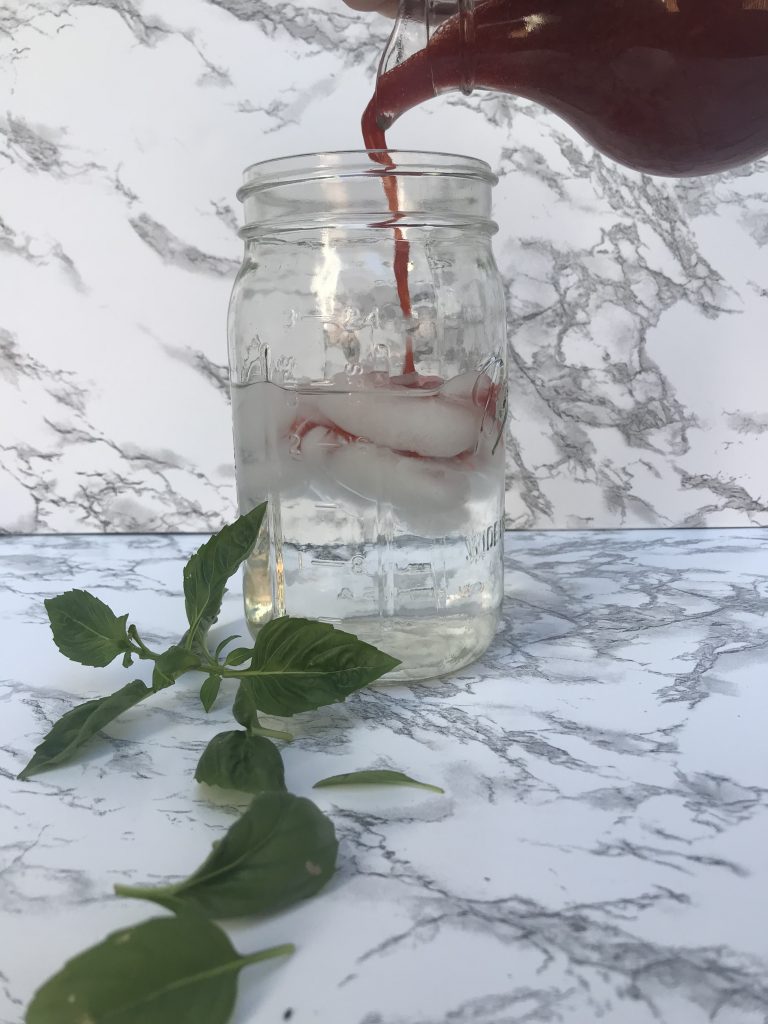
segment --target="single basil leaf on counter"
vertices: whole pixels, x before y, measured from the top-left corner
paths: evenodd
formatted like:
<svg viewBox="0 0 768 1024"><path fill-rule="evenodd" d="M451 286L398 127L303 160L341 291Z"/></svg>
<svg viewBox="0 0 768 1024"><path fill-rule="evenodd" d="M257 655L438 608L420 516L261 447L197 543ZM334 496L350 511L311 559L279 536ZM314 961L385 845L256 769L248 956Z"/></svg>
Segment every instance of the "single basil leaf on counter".
<svg viewBox="0 0 768 1024"><path fill-rule="evenodd" d="M257 677L242 677L241 689L255 708L269 715L288 716L344 700L352 693L366 686L400 664L398 660L346 632L325 623L298 618L282 617L269 622L259 631L249 672L259 673Z"/></svg>
<svg viewBox="0 0 768 1024"><path fill-rule="evenodd" d="M121 654L131 650L126 630L127 614L119 617L103 602L87 591L73 590L44 601L53 634L54 641L60 652L70 659L81 664L94 667L105 667Z"/></svg>
<svg viewBox="0 0 768 1024"><path fill-rule="evenodd" d="M257 794L266 791L286 791L282 757L274 743L262 736L249 736L245 731L227 731L214 736L202 754L195 773L196 782Z"/></svg>
<svg viewBox="0 0 768 1024"><path fill-rule="evenodd" d="M215 650L214 657L217 660L223 650L228 644L234 640L239 639L239 635L235 634L227 637L218 644Z"/></svg>
<svg viewBox="0 0 768 1024"><path fill-rule="evenodd" d="M214 675L209 675L202 684L200 691L200 699L203 707L206 713L210 711L218 695L221 684L221 677Z"/></svg>
<svg viewBox="0 0 768 1024"><path fill-rule="evenodd" d="M216 844L203 864L185 881L164 887L140 887L115 885L117 895L151 900L176 912L188 907L215 919L223 919L271 913L318 892L334 873L338 845L333 824L312 801L288 793L268 792L255 797L249 808Z"/></svg>
<svg viewBox="0 0 768 1024"><path fill-rule="evenodd" d="M442 794L444 790L437 786L421 782L410 777L401 772L387 769L369 769L332 776L319 781L313 785L313 789L338 786L389 785L416 787Z"/></svg>
<svg viewBox="0 0 768 1024"><path fill-rule="evenodd" d="M26 1013L26 1024L165 1024L173 1020L189 1024L227 1024L236 1001L238 972L246 965L292 953L293 945L275 947L240 957L221 928L199 915L185 914L179 917L155 918L111 934L103 941L71 959L36 992Z"/></svg>
<svg viewBox="0 0 768 1024"><path fill-rule="evenodd" d="M208 631L218 617L228 581L250 553L256 541L267 504L263 503L214 535L191 556L183 571L183 584L186 611L189 627L184 639L185 645L190 648L203 644Z"/></svg>
<svg viewBox="0 0 768 1024"><path fill-rule="evenodd" d="M154 692L140 680L134 680L112 694L80 704L64 714L55 724L40 744L36 747L34 755L19 775L18 779L26 779L40 772L68 761L76 751L98 732L121 714Z"/></svg>
<svg viewBox="0 0 768 1024"><path fill-rule="evenodd" d="M183 647L176 645L166 650L155 662L152 678L152 686L155 691L166 688L174 684L176 679L186 672L200 667L199 658L195 653Z"/></svg>

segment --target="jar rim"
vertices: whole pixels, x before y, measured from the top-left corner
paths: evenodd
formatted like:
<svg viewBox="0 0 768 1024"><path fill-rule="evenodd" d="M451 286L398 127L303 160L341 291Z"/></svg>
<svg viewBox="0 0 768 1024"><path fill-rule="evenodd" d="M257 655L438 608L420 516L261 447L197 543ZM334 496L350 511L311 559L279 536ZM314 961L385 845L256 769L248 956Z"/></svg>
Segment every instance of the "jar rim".
<svg viewBox="0 0 768 1024"><path fill-rule="evenodd" d="M470 178L482 181L492 186L498 183L498 179L487 162L478 158L451 153L410 150L370 150L362 149L304 153L261 161L250 165L243 171L243 183L237 193L239 199L253 192L293 183L337 177L429 176ZM377 161L374 154L386 155L389 159L385 162Z"/></svg>

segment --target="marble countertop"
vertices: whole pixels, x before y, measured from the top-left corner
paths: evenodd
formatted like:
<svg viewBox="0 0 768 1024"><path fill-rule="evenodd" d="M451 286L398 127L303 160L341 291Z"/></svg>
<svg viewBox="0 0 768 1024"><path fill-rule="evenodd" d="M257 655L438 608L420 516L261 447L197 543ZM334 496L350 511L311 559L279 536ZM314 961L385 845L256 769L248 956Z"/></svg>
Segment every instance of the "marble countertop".
<svg viewBox="0 0 768 1024"><path fill-rule="evenodd" d="M342 840L338 873L321 895L265 921L240 923L227 930L243 953L291 940L299 947L291 960L248 968L241 978L235 1024L551 1024L763 1024L768 1018L768 671L768 533L714 529L695 532L516 533L508 536L506 624L484 659L456 676L428 686L375 686L347 702L294 720L295 741L284 751L289 789L303 795L323 776L373 765L395 767L445 788L445 796L415 790L317 791L312 798L332 816ZM34 989L70 956L118 928L157 914L158 907L111 896L115 881L175 880L195 868L247 801L227 792L213 798L191 780L196 760L210 736L231 721L225 700L205 719L193 685L182 682L114 723L80 763L20 783L14 778L51 722L75 702L113 690L131 677L118 664L97 671L68 663L53 647L41 599L73 587L90 588L154 639L171 641L182 631L181 566L201 538L190 536L37 537L0 540L3 665L0 674L0 1023L17 1024ZM232 593L224 607L222 630L242 629L238 596Z"/></svg>

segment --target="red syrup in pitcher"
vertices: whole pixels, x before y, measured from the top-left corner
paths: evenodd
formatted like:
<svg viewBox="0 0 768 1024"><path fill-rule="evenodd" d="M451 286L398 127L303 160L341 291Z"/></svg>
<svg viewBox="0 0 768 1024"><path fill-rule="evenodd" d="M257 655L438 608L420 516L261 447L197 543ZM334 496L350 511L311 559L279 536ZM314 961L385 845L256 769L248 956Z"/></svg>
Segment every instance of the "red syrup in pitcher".
<svg viewBox="0 0 768 1024"><path fill-rule="evenodd" d="M636 170L658 175L689 176L708 174L741 165L768 153L768 0L488 0L474 4L465 0L465 11L447 19L433 31L426 46L380 75L374 95L362 118L363 135L367 148L386 148L385 132L403 112L444 91L476 88L519 95L537 101L562 116L601 152Z"/></svg>

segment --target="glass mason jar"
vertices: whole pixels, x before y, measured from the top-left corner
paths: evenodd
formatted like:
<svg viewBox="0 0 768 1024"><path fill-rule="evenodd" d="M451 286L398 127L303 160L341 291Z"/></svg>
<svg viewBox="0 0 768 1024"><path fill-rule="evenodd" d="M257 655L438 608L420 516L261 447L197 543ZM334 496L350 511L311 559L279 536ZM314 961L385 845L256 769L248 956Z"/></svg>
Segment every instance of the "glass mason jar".
<svg viewBox="0 0 768 1024"><path fill-rule="evenodd" d="M483 161L450 155L394 151L381 163L364 151L303 155L256 164L247 169L238 196L245 206L244 261L234 286L229 310L229 346L239 512L270 502L259 542L244 569L245 611L252 632L277 615L318 618L355 634L401 660L401 666L387 678L421 679L458 669L482 654L495 633L503 592L504 425L506 413L506 353L504 293L491 248L491 190L497 179ZM400 249L399 283L395 275L395 245Z"/></svg>

